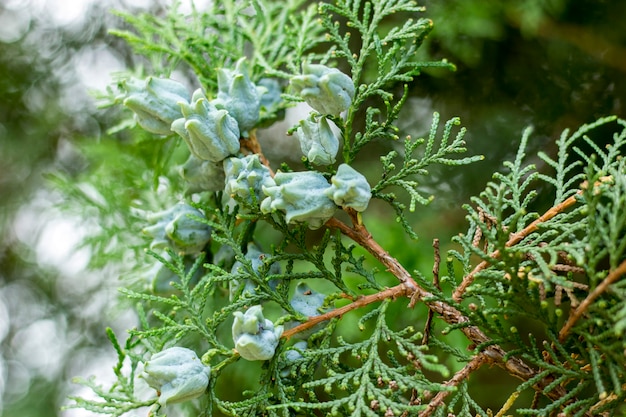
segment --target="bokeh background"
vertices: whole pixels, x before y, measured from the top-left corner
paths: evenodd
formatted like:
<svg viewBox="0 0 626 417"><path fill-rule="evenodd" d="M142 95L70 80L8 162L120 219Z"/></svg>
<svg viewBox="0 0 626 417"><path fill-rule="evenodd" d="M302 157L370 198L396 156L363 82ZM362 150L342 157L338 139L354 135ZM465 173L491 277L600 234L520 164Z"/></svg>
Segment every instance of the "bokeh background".
<svg viewBox="0 0 626 417"><path fill-rule="evenodd" d="M116 270L86 271L89 253L77 247L84 229L76 219L56 209L61 198L45 181L45 173L57 170L78 171L84 168L73 144L80 140L99 140L110 123L107 114L97 109L88 91L102 89L110 82L110 73L135 65L138 60L122 41L107 34L107 29L124 25L110 10L162 14L169 2L144 0L4 0L0 2L0 415L8 417L62 416L88 416L87 411L61 411L67 395L80 392L71 382L73 376L94 374L106 381L115 357L103 331L109 325L120 335L135 318L124 308L116 306ZM534 126L529 155L538 150L554 152L553 141L565 128L576 129L579 125L613 113L626 118L626 32L623 19L626 14L626 2L619 0L446 0L422 2L427 6L426 16L434 20L435 28L422 51L425 59L446 58L457 66L457 72L427 71L411 85L411 97L399 123L404 133L416 136L427 131L433 110L440 112L444 120L458 115L468 130L467 139L470 152L486 155L484 161L461 174L443 168L424 181L424 187L439 195L428 209L420 210L412 220L423 238L412 247L374 224L373 230L411 268L416 267L415 248L428 248L433 237L445 241L464 228L464 215L458 204L483 189L492 172L513 155L524 127ZM206 2L195 1L200 10Z"/></svg>

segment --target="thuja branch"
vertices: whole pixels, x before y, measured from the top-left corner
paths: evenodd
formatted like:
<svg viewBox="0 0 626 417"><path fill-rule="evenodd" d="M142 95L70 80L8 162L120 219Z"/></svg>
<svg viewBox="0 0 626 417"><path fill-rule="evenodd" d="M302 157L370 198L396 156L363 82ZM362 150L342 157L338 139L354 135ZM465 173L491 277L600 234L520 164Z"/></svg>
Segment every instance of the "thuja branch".
<svg viewBox="0 0 626 417"><path fill-rule="evenodd" d="M571 196L562 202L552 207L541 216L517 233L513 233L504 246L510 247L518 243L532 232L536 231L541 223L544 223L576 203L577 197L582 192L580 191L576 194ZM477 273L485 269L490 265L489 261L485 260L480 263L467 275L463 279L461 283L456 289L453 294L453 300L460 302L468 286L472 284ZM499 249L489 254L489 258L496 260L501 254Z"/></svg>
<svg viewBox="0 0 626 417"><path fill-rule="evenodd" d="M471 373L478 369L484 364L490 362L491 359L486 355L482 354L478 354L459 371L448 381L443 385L446 387L456 387L464 380L468 378ZM419 414L419 417L428 417L441 405L445 399L452 391L445 390L439 392L433 399L429 401L428 407Z"/></svg>
<svg viewBox="0 0 626 417"><path fill-rule="evenodd" d="M427 307L449 324L456 325L461 325L460 329L470 341L477 345L486 346L482 354L489 358L492 362L503 368L511 375L525 381L535 377L537 373L523 361L515 357L508 356L506 351L499 346L491 343L491 339L479 328L470 324L469 318L463 315L457 308L439 300L435 300L433 294L419 286L403 266L377 243L364 225L359 222L355 222L356 214L348 211L354 223L352 228L336 218L330 219L325 226L338 228L345 236L350 238L369 252L400 280L401 284L406 290L404 294L413 300L422 300ZM559 399L567 394L566 390L559 386L544 394L553 400ZM534 389L542 393L551 381L543 379L533 385ZM565 208L560 207L555 213L550 212L552 217ZM546 214L541 218L546 221ZM535 229L539 222L534 222ZM518 240L523 237L519 233ZM398 295L403 294L399 290ZM574 200L569 205L573 204Z"/></svg>
<svg viewBox="0 0 626 417"><path fill-rule="evenodd" d="M607 276L583 301L569 317L566 323L559 332L559 341L563 342L568 335L574 325L580 318L588 308L595 300L599 296L606 291L611 284L621 277L626 274L626 261L623 261L617 268L610 272Z"/></svg>
<svg viewBox="0 0 626 417"><path fill-rule="evenodd" d="M492 343L491 339L479 328L470 324L469 318L465 316L454 306L438 300L428 291L418 285L409 272L374 239L355 210L348 208L344 210L349 216L352 222L351 226L334 217L326 222L327 227L339 229L341 233L358 244L366 250L400 281L399 285L379 293L364 297L346 306L323 315L310 318L304 323L284 333L284 337L289 337L318 323L334 317L338 317L347 312L374 302L400 295L404 295L411 298L411 306L418 300L422 300L428 308L449 324L458 325L460 329L473 344L485 347L482 354L504 369L510 374L525 381L535 377L537 372L518 358L508 356L506 351ZM507 244L514 245L536 229L539 224L548 220L575 203L575 197L572 197L551 209L522 231L512 236ZM544 394L554 400L561 398L567 393L563 387L557 387ZM542 392L551 381L541 380L532 386L537 391ZM253 143L257 153L262 153L260 147Z"/></svg>

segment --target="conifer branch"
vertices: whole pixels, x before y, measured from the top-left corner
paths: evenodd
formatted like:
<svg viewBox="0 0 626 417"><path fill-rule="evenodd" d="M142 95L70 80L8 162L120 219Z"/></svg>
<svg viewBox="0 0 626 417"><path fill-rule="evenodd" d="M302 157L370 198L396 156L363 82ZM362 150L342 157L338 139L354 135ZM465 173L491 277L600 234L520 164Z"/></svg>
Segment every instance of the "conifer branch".
<svg viewBox="0 0 626 417"><path fill-rule="evenodd" d="M336 228L367 250L402 282L399 286L393 287L395 295L405 295L411 297L410 307L418 300L422 300L429 309L437 314L447 323L453 325L458 325L467 338L475 344L487 346L483 352L486 357L512 375L522 380L527 381L535 377L537 372L520 359L509 355L500 346L493 344L490 338L478 327L470 324L470 319L464 315L454 306L438 300L434 300L432 294L418 285L402 265L382 248L373 238L364 225L355 223L354 228L350 227L336 218L332 218L325 225ZM546 221L574 203L576 198L574 196L551 209L521 232L515 235L515 243L534 230L540 222ZM557 387L544 394L555 401L566 395L567 391L561 387ZM551 382L547 377L532 385L534 389L543 393L544 389ZM384 299L377 294L373 294L367 303ZM355 214L348 211L353 219ZM362 306L357 305L346 311ZM405 291L399 291L401 286ZM316 321L307 328L320 321Z"/></svg>
<svg viewBox="0 0 626 417"><path fill-rule="evenodd" d="M79 407L114 416L145 404L133 394L138 368L164 404L204 397L195 414L212 415L215 407L229 415L336 415L373 416L489 415L470 388L469 376L485 364L494 364L520 380L497 415L504 415L520 393L534 389L537 401L518 413L536 415L591 415L619 410L625 400L622 331L626 327L625 244L621 240L626 228L623 150L626 146L626 121L617 121L624 129L605 150L584 133L616 119L607 117L560 138L558 158L539 156L556 174L540 174L524 154L531 129L524 132L515 161L503 163L508 174L497 173L469 210L469 233L454 239L464 250L449 250L439 286L441 255L435 238L432 274L404 268L394 242L375 239L363 222L371 198L388 203L408 237L417 238L406 215L435 197L423 194L418 179L428 174L432 165L462 166L480 160L480 156L458 157L468 151L456 116L441 126L435 112L428 137L404 140L404 148L381 156L382 174L377 184L351 165L371 141L396 141L402 133L396 123L409 96L409 83L424 67L453 67L445 61L424 64L414 53L432 28L432 21L415 17L424 10L412 0L340 0L306 7L303 0L283 2L226 0L185 17L175 9L167 18L126 16L138 33L119 33L159 68L146 81L123 76L107 96L110 104L127 106L144 133L130 132L132 141L111 145L107 158L123 162L113 167L92 163L84 184L93 183L105 202L94 201L70 179L66 182L82 214L98 211L103 232L89 241L95 258L125 263L129 249L141 255L147 245L155 250L156 268L137 257L123 294L136 301L141 327L132 331L124 348L109 334L119 359L114 371L117 381L109 388L84 382L104 402L74 399ZM258 141L255 131L279 120L294 101L305 101L316 111L291 130L298 133L305 171L288 166L291 160L271 161L282 169L275 174ZM259 377L231 402L219 397L243 361L261 361ZM194 71L201 88L190 95L185 85L167 77L180 62ZM529 209L542 190L538 182L556 188L551 209L542 214ZM171 374L187 378L190 361L197 376L182 392L165 393ZM586 194L584 179L608 178L607 186ZM569 298L570 316L560 331L563 293ZM429 315L415 320L410 309L423 302ZM452 376L446 363L455 357L465 366ZM399 280L390 287L377 274L381 268ZM444 336L455 329L463 333L468 341ZM395 195L396 188L409 196L409 205ZM578 281L577 273L589 278L589 287ZM156 416L166 412L156 405L150 412ZM325 226L322 237L309 232ZM573 144L580 139L592 152ZM101 153L95 152L88 158L99 161ZM423 335L416 327L426 321ZM264 307L276 320L263 316Z"/></svg>
<svg viewBox="0 0 626 417"><path fill-rule="evenodd" d="M542 215L519 232L512 234L510 238L506 243L505 247L510 247L518 243L527 236L538 229L539 225L551 219L558 214L564 211L574 204L576 203L577 196L581 194L580 189L577 194L571 196L562 202L552 207ZM483 270L489 266L490 262L486 261L482 261L468 274L464 277L461 283L456 289L453 294L453 299L458 302L460 302L467 287L472 284L477 273ZM499 250L496 250L489 254L489 257L495 260L501 255Z"/></svg>
<svg viewBox="0 0 626 417"><path fill-rule="evenodd" d="M565 325L561 329L559 333L559 341L563 342L566 338L574 325L577 321L585 312L590 305L603 293L608 289L611 284L621 277L626 274L626 259L615 269L609 273L606 277L578 306L569 317Z"/></svg>
<svg viewBox="0 0 626 417"><path fill-rule="evenodd" d="M463 380L468 379L470 374L478 369L483 365L491 361L491 359L486 355L481 353L473 357L471 361L469 362L451 378L451 379L444 383L444 387L457 387ZM427 408L420 413L418 417L429 417L438 407L442 405L444 400L453 391L443 390L437 393L433 399L429 401Z"/></svg>

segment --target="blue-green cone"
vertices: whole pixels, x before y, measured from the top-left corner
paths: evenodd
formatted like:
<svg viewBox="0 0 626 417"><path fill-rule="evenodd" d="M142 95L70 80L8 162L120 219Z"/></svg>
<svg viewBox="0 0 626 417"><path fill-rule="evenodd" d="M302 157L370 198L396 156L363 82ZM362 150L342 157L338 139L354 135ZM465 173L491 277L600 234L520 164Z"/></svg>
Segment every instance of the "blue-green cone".
<svg viewBox="0 0 626 417"><path fill-rule="evenodd" d="M365 177L347 164L341 164L338 168L337 172L331 179L331 187L325 191L325 195L332 199L338 206L345 207L349 207L359 212L365 211L371 198L371 188Z"/></svg>
<svg viewBox="0 0 626 417"><path fill-rule="evenodd" d="M227 157L238 153L240 146L239 141L240 131L235 119L229 115L227 111L223 109L219 110L211 104L200 89L193 93L191 105L185 102L179 102L183 117L176 120L171 124L171 129L180 135L186 142L193 154L200 159L218 163Z"/></svg>
<svg viewBox="0 0 626 417"><path fill-rule="evenodd" d="M219 69L217 73L218 77L218 92L217 99L211 102L219 109L225 109L237 122L240 130L243 136L247 137L250 130L253 129L259 120L262 94L267 90L262 87L258 87L249 79L249 72L245 58L241 58L237 62L235 70Z"/></svg>
<svg viewBox="0 0 626 417"><path fill-rule="evenodd" d="M283 326L276 326L269 320L265 319L262 313L262 308L259 304L249 308L245 313L237 312L233 313L235 317L232 328L232 335L236 350L238 351L242 358L252 361L259 360L268 360L273 357L283 331Z"/></svg>
<svg viewBox="0 0 626 417"><path fill-rule="evenodd" d="M266 196L261 205L261 212L268 213L279 210L284 212L287 223L307 223L310 229L316 229L320 227L333 216L337 208L334 202L325 195L325 191L331 186L322 174L312 171L277 173L274 178L276 185L262 188Z"/></svg>
<svg viewBox="0 0 626 417"><path fill-rule="evenodd" d="M349 108L355 95L355 89L354 84L351 78L337 69L328 67L324 65L303 63L302 68L302 75L292 77L290 82L296 94L300 95L312 108L322 114L338 115Z"/></svg>
<svg viewBox="0 0 626 417"><path fill-rule="evenodd" d="M303 153L311 163L318 165L329 165L334 163L339 147L339 140L335 135L328 121L325 117L318 117L318 115L313 114L308 118L300 121L299 126L295 132L300 144Z"/></svg>
<svg viewBox="0 0 626 417"><path fill-rule="evenodd" d="M145 80L141 80L133 78L127 80L122 83L121 87L126 90L126 97L123 101L124 105L134 112L137 123L148 132L165 135L171 134L171 123L182 116L179 102L187 102L189 99L189 92L182 84L174 80L149 77Z"/></svg>

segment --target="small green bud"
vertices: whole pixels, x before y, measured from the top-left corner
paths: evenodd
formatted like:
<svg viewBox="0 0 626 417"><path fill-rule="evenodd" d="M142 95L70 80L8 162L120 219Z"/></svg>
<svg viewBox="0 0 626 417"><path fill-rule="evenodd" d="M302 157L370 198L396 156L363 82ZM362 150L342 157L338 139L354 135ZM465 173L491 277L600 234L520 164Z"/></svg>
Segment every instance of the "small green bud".
<svg viewBox="0 0 626 417"><path fill-rule="evenodd" d="M222 163L217 163L197 158L195 155L191 154L186 162L180 167L179 172L181 176L186 183L187 187L187 193L197 193L207 191L217 192L224 190L225 176Z"/></svg>
<svg viewBox="0 0 626 417"><path fill-rule="evenodd" d="M329 184L323 175L317 172L309 171L302 172L278 173L274 176L275 186L263 187L264 194L268 196L261 204L261 212L268 213L278 210L284 211L287 223L308 223L309 229L318 229L335 214L336 206L325 194L325 190L329 188Z"/></svg>
<svg viewBox="0 0 626 417"><path fill-rule="evenodd" d="M189 349L180 347L173 347L155 354L145 363L144 370L141 376L149 386L160 392L158 402L163 406L169 404L182 402L199 397L204 393L208 386L211 367L203 364L197 356L195 352Z"/></svg>
<svg viewBox="0 0 626 417"><path fill-rule="evenodd" d="M231 210L237 204L236 200L232 197L236 196L252 204L255 200L258 205L264 197L262 188L274 185L274 181L271 176L270 170L260 162L259 155L255 154L240 158L231 157L224 160L223 164L226 177L225 183L224 194L226 204ZM251 193L251 189L254 193L254 200ZM239 212L245 212L242 207Z"/></svg>
<svg viewBox="0 0 626 417"><path fill-rule="evenodd" d="M338 168L337 173L331 179L332 186L324 193L339 206L352 208L357 211L361 212L366 209L371 198L371 188L364 176L346 164L341 164Z"/></svg>
<svg viewBox="0 0 626 417"><path fill-rule="evenodd" d="M151 226L144 228L143 232L154 239L151 245L151 249L162 247L168 247L180 254L195 254L201 251L211 238L211 230L210 226L191 217L191 216L204 217L203 213L185 203L181 202L169 209L148 216L148 220L155 223Z"/></svg>
<svg viewBox="0 0 626 417"><path fill-rule="evenodd" d="M349 108L354 97L355 92L355 88L351 78L337 69L328 67L324 65L309 64L305 63L301 66L303 74L292 78L291 83L296 93L300 95L312 108L322 114L338 115Z"/></svg>
<svg viewBox="0 0 626 417"><path fill-rule="evenodd" d="M278 345L280 337L283 332L283 326L276 326L269 320L265 319L262 313L262 308L259 304L251 307L244 313L238 311L234 313L235 317L232 328L232 334L236 349L242 358L253 361L256 360L268 360L272 358Z"/></svg>
<svg viewBox="0 0 626 417"><path fill-rule="evenodd" d="M319 165L329 165L334 163L339 147L339 141L325 117L317 117L314 113L308 118L300 121L299 126L296 131L296 135L300 143L301 149L303 153L311 163Z"/></svg>
<svg viewBox="0 0 626 417"><path fill-rule="evenodd" d="M171 129L180 135L185 141L194 155L200 159L217 163L229 156L238 153L240 146L239 141L240 131L236 121L226 110L219 110L209 102L202 91L198 89L193 93L191 105L185 102L179 102L183 117L175 120L171 125Z"/></svg>
<svg viewBox="0 0 626 417"><path fill-rule="evenodd" d="M189 93L185 87L180 83L174 80L149 77L145 80L141 80L132 78L123 82L121 87L126 90L126 97L123 101L123 104L134 112L137 123L148 132L166 135L171 133L171 123L182 116L178 102L187 102L189 99Z"/></svg>
<svg viewBox="0 0 626 417"><path fill-rule="evenodd" d="M261 96L267 90L263 87L258 87L249 79L249 72L245 58L241 58L237 62L235 70L221 69L217 70L218 84L218 92L217 99L212 102L218 109L225 109L237 122L242 135L247 137L250 130L253 129L259 120L261 101Z"/></svg>

